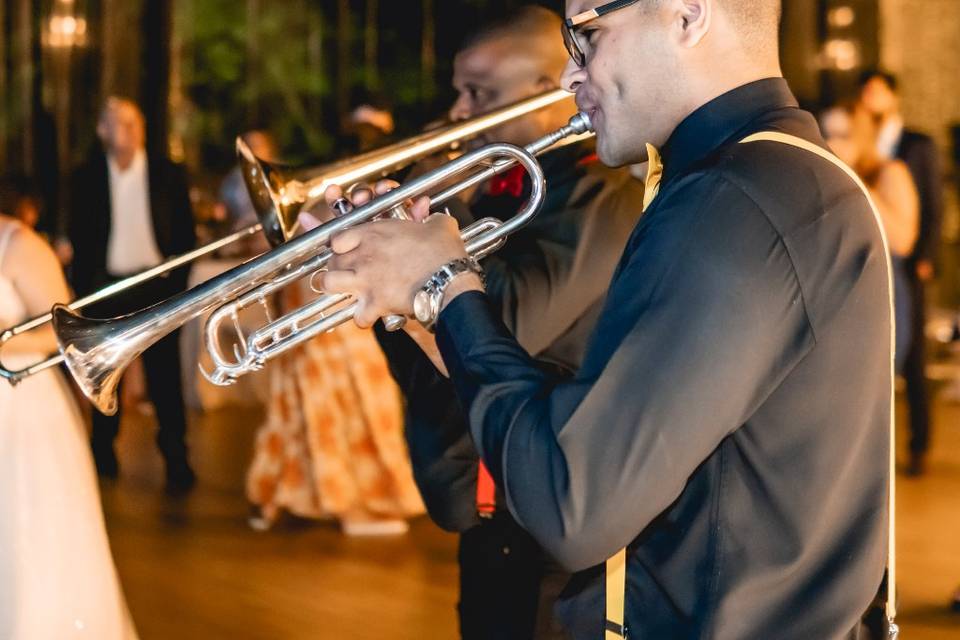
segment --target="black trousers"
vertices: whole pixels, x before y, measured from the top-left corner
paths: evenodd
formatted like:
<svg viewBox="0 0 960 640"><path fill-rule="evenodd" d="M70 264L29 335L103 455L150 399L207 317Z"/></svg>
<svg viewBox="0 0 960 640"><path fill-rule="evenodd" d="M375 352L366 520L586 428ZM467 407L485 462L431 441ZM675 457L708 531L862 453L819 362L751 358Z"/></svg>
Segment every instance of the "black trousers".
<svg viewBox="0 0 960 640"><path fill-rule="evenodd" d="M925 454L929 446L930 433L929 398L925 374L926 358L926 348L924 331L926 318L924 283L917 278L914 264L908 263L907 267L911 294L911 336L910 347L904 364L902 373L905 378L910 420L910 451L914 454Z"/></svg>
<svg viewBox="0 0 960 640"><path fill-rule="evenodd" d="M178 465L186 462L186 419L182 388L181 361L179 349L179 330L160 340L142 354L148 395L155 408L159 426L156 439L159 448L166 462ZM137 311L170 297L185 288L186 274L175 274L168 277L154 279L91 308L90 315L96 317L113 317ZM112 447L120 428L121 410L112 416L106 416L95 410L93 414L91 443L95 454ZM112 282L119 278L112 278L107 283Z"/></svg>
<svg viewBox="0 0 960 640"><path fill-rule="evenodd" d="M553 604L570 577L547 556L529 534L520 527L507 512L498 512L493 519L487 520L461 535L458 557L460 568L460 600L458 604L461 637L465 640L564 640L568 638L554 618Z"/></svg>

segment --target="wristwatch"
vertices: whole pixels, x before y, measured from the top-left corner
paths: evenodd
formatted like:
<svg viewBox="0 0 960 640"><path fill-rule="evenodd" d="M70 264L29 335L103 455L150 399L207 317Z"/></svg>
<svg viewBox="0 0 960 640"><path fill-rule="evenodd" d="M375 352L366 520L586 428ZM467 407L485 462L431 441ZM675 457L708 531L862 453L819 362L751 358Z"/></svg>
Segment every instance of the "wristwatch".
<svg viewBox="0 0 960 640"><path fill-rule="evenodd" d="M484 271L477 261L472 256L451 261L441 267L425 283L415 296L413 305L415 318L427 329L433 331L444 297L445 292L449 285L457 276L467 273L475 273L480 277L481 283L485 284Z"/></svg>

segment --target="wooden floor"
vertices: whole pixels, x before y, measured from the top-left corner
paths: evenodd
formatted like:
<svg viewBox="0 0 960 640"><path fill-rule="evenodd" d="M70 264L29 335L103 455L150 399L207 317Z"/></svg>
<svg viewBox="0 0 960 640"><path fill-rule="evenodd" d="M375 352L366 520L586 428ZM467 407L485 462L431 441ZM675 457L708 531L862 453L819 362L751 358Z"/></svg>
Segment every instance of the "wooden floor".
<svg viewBox="0 0 960 640"><path fill-rule="evenodd" d="M267 640L431 640L457 637L454 608L456 595L455 540L424 519L415 522L409 535L390 539L348 539L329 523L288 522L267 533L256 533L247 527L242 482L259 411L232 409L195 417L191 426L193 455L201 483L195 493L181 502L164 498L161 489L161 464L152 440L152 419L134 416L125 420L119 445L123 475L118 483L103 486L103 496L113 550L132 613L142 640L196 639ZM960 638L960 615L947 611L948 594L960 584L960 405L937 403L935 438L928 476L917 480L899 478L901 624L905 640Z"/></svg>

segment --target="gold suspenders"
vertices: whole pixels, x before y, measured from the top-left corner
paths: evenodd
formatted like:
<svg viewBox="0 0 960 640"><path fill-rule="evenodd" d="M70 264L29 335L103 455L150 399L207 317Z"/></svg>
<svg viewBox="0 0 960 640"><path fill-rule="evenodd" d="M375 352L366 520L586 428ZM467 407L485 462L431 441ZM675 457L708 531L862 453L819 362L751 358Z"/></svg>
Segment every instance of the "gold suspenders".
<svg viewBox="0 0 960 640"><path fill-rule="evenodd" d="M761 132L749 136L740 141L741 144L760 141L776 142L806 150L830 162L845 172L857 185L868 199L881 235L887 259L888 284L891 326L890 336L891 354L890 425L889 429L890 447L888 503L889 518L888 545L886 614L890 630L889 639L896 640L898 629L895 623L896 613L895 470L894 389L893 357L895 333L892 288L892 271L889 259L890 254L885 232L878 212L864 184L854 171L831 153L804 139L780 132ZM627 637L627 630L624 626L626 549L622 549L606 561L606 620L604 640L617 640ZM662 168L659 155L651 145L647 145L651 160L648 170L647 190L655 196L658 191ZM652 199L644 202L644 210L648 207Z"/></svg>

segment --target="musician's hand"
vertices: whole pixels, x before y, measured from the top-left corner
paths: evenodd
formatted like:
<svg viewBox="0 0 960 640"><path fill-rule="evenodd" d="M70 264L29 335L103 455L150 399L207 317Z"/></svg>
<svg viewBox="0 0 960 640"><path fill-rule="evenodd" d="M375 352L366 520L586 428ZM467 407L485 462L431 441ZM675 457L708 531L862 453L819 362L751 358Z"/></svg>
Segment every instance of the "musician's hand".
<svg viewBox="0 0 960 640"><path fill-rule="evenodd" d="M332 185L325 190L324 197L327 206L326 211L322 208L300 213L298 217L299 222L304 231L309 231L335 218L339 213L334 204L340 200L344 200L352 207L360 206L370 201L373 192L367 183L359 183L350 187L346 195L340 186ZM384 193L396 187L398 183L388 180L382 180L375 185L379 193Z"/></svg>
<svg viewBox="0 0 960 640"><path fill-rule="evenodd" d="M432 215L423 222L396 220L380 220L352 228L334 237L331 244L335 257L329 262L329 271L324 274L323 287L326 291L349 293L357 298L359 305L355 318L356 324L363 328L371 326L378 318L393 314L409 316L413 313L413 298L428 278L447 262L467 256L455 219L445 215ZM416 208L427 205L418 201Z"/></svg>

